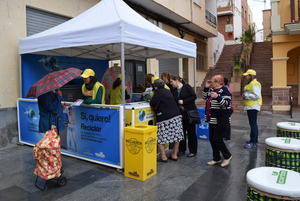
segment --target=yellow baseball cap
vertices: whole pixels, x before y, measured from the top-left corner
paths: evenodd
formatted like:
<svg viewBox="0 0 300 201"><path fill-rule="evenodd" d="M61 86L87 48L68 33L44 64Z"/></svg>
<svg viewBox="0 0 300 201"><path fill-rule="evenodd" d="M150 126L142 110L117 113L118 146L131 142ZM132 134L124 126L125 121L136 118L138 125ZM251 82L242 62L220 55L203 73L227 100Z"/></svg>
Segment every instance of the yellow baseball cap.
<svg viewBox="0 0 300 201"><path fill-rule="evenodd" d="M85 69L83 73L81 75L82 78L87 78L91 76L95 76L95 72L91 69Z"/></svg>
<svg viewBox="0 0 300 201"><path fill-rule="evenodd" d="M243 72L243 76L252 75L256 76L256 71L252 69L248 69L244 74Z"/></svg>
<svg viewBox="0 0 300 201"><path fill-rule="evenodd" d="M123 79L122 78L122 74L118 74L117 78Z"/></svg>

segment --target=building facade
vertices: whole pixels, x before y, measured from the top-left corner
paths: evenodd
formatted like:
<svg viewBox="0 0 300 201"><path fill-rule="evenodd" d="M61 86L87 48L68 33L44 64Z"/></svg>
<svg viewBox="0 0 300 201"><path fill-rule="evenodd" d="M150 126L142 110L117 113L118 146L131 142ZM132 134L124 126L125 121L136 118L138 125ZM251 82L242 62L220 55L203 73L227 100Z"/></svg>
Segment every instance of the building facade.
<svg viewBox="0 0 300 201"><path fill-rule="evenodd" d="M238 43L237 39L241 36L244 31L248 29L250 23L251 25L252 21L252 13L248 4L247 0L219 0L217 1L218 23L218 31L223 34L227 45Z"/></svg>
<svg viewBox="0 0 300 201"><path fill-rule="evenodd" d="M197 87L201 83L205 76L208 68L215 65L214 55L216 50L213 47L213 42L212 38L217 36L217 19L216 0L208 0L204 1L194 0L193 1L187 0L152 0L148 1L130 0L125 0L129 5L149 20L164 30L176 36L195 43L197 44L197 60L196 83ZM194 59L164 59L162 60L152 59L147 60L147 71L152 74L159 75L164 72L168 72L171 74L177 74L184 78L189 83L194 87L194 72L193 67Z"/></svg>
<svg viewBox="0 0 300 201"><path fill-rule="evenodd" d="M263 41L270 41L271 39L272 32L271 29L271 9L265 9L267 10L263 10Z"/></svg>
<svg viewBox="0 0 300 201"><path fill-rule="evenodd" d="M5 146L17 138L17 134L16 102L20 95L20 57L18 53L19 40L27 36L43 31L66 21L80 14L100 1L101 0L53 0L49 1L43 0L2 0L0 3L0 24L1 34L0 41L1 45L0 68L1 82L0 95L0 147ZM198 47L196 80L197 84L201 83L206 73L207 69L215 64L214 56L217 48L213 48L213 42L212 38L218 35L217 30L217 17L216 0L151 0L147 1L131 0L123 0L147 19L163 29L174 35L196 43ZM195 59L162 60L149 59L146 61L147 67L147 72L159 75L161 72L168 71L170 64L173 68L171 73L177 73L193 85L194 81L193 67Z"/></svg>
<svg viewBox="0 0 300 201"><path fill-rule="evenodd" d="M275 112L286 112L290 110L290 96L293 96L295 104L299 104L300 76L300 8L300 4L299 0L273 0L271 3L271 13L272 11L271 20L273 50L273 56L272 60L273 64L273 84L272 88L273 110Z"/></svg>

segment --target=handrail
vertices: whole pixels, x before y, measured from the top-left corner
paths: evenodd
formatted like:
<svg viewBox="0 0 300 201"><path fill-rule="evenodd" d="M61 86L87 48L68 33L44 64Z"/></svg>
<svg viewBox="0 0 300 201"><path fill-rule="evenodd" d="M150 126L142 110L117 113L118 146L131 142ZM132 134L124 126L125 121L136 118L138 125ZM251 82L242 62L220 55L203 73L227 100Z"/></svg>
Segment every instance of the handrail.
<svg viewBox="0 0 300 201"><path fill-rule="evenodd" d="M290 117L292 120L293 116L293 96L290 96Z"/></svg>

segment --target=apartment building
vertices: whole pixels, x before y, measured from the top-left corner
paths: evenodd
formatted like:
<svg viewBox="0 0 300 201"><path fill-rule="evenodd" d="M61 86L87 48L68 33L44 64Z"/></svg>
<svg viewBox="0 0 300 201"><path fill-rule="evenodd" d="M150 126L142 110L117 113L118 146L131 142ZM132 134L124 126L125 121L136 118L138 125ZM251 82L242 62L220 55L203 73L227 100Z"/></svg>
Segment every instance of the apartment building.
<svg viewBox="0 0 300 201"><path fill-rule="evenodd" d="M267 9L263 10L263 40L266 41L270 41L272 37L271 36L272 32L271 27L271 9Z"/></svg>
<svg viewBox="0 0 300 201"><path fill-rule="evenodd" d="M217 1L218 23L218 31L223 34L226 42L224 43L227 45L238 43L240 42L236 39L240 37L244 31L248 29L250 23L251 25L252 21L252 13L247 1L248 0L219 0Z"/></svg>

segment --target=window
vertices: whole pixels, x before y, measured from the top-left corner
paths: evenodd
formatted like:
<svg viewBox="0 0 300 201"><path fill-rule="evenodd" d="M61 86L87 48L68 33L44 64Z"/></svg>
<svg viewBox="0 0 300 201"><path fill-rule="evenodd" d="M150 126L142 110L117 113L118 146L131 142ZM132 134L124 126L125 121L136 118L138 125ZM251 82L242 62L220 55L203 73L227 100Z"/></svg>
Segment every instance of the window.
<svg viewBox="0 0 300 201"><path fill-rule="evenodd" d="M67 21L72 18L70 18L44 11L28 7L26 9L26 18L27 36L28 36L44 31L58 25Z"/></svg>
<svg viewBox="0 0 300 201"><path fill-rule="evenodd" d="M206 71L207 69L207 44L203 42L197 42L197 52L196 67L197 71Z"/></svg>
<svg viewBox="0 0 300 201"><path fill-rule="evenodd" d="M206 63L206 56L198 54L197 56L197 60L196 64L197 63L196 67L197 71L205 71L207 70Z"/></svg>

